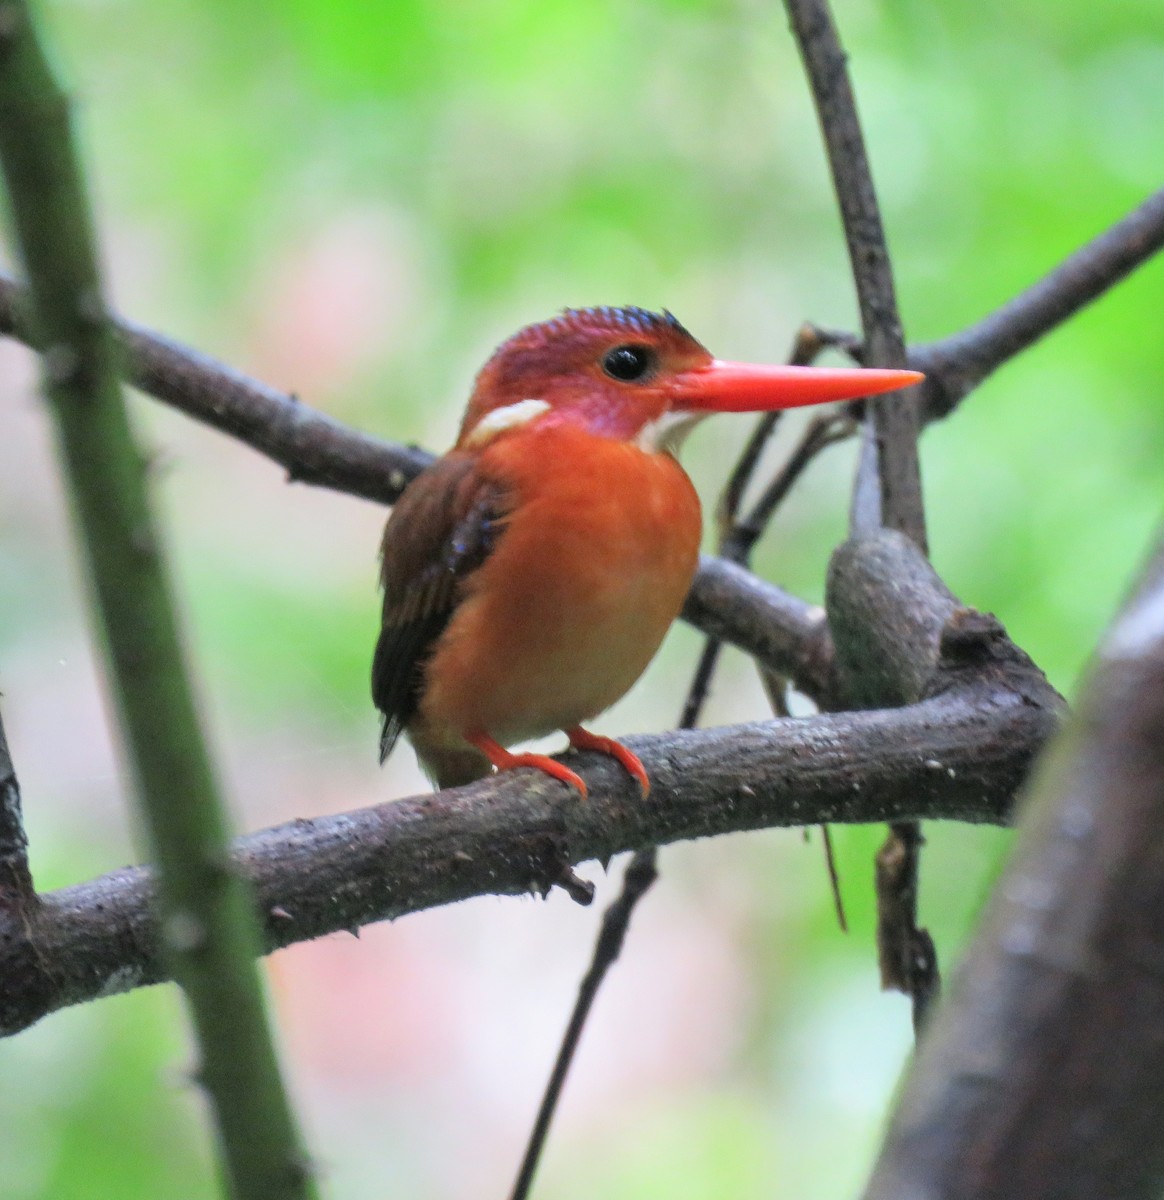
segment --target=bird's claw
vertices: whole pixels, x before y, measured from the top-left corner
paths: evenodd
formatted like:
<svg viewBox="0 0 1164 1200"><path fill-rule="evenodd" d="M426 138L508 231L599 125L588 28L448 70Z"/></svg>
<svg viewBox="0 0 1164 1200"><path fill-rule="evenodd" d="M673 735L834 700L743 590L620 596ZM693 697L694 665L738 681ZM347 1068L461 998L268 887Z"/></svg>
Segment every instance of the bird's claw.
<svg viewBox="0 0 1164 1200"><path fill-rule="evenodd" d="M605 754L615 759L638 783L644 800L649 794L651 785L646 771L639 757L620 743L611 738L593 734L579 726L566 730L571 747L580 750L587 750Z"/></svg>

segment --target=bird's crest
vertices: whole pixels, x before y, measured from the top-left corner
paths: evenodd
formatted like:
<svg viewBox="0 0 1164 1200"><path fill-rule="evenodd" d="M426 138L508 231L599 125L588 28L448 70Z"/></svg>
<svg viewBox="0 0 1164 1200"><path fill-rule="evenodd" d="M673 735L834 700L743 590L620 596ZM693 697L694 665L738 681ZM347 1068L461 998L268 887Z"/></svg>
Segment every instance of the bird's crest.
<svg viewBox="0 0 1164 1200"><path fill-rule="evenodd" d="M623 333L644 336L669 334L691 339L692 335L675 316L666 310L656 313L637 306L596 306L581 308L567 308L551 319L527 325L498 346L490 362L502 354L521 350L536 350L559 338L574 333Z"/></svg>

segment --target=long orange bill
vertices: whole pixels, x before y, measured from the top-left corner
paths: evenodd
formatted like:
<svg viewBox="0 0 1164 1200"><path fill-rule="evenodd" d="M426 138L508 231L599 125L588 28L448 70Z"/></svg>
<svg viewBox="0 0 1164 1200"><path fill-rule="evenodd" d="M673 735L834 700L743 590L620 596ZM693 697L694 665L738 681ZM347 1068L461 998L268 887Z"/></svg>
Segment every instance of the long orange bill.
<svg viewBox="0 0 1164 1200"><path fill-rule="evenodd" d="M920 382L925 377L916 371L889 369L841 369L751 364L714 360L709 364L680 373L674 380L674 409L696 412L739 412L781 409L859 398L907 387Z"/></svg>

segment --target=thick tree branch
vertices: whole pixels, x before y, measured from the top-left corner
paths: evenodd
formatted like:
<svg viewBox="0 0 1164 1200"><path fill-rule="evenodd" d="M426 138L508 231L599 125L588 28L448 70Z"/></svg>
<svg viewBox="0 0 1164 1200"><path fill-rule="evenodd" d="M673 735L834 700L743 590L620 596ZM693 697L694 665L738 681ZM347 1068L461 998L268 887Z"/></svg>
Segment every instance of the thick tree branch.
<svg viewBox="0 0 1164 1200"><path fill-rule="evenodd" d="M974 611L954 607L924 558L906 538L891 533L855 544L833 574L864 590L880 658L922 658L931 665L926 700L904 707L627 739L649 771L654 786L646 802L623 770L603 756L572 757L591 788L586 804L538 772L507 773L459 790L394 802L341 816L299 821L241 839L235 858L259 892L268 949L480 894L513 893L550 887L568 865L667 842L768 826L930 818L998 822L1007 820L1011 796L1059 719L1061 702L1029 660ZM46 896L30 928L0 924L0 1021L8 1033L59 1007L161 979L150 872L137 868ZM898 604L874 597L879 590L898 598ZM39 961L52 964L51 976L35 968ZM903 606L912 613L904 626L897 610Z"/></svg>
<svg viewBox="0 0 1164 1200"><path fill-rule="evenodd" d="M0 155L17 243L29 276L35 327L43 341L43 378L92 592L144 823L161 871L164 957L189 1002L201 1056L200 1075L213 1107L223 1161L235 1200L305 1200L316 1195L277 1065L254 958L261 944L250 893L226 862L229 849L223 812L187 677L161 547L150 506L144 461L135 444L121 392L120 365L104 311L94 235L81 169L73 148L69 105L49 67L24 0L7 0L0 23ZM38 910L23 913L26 930L36 924Z"/></svg>
<svg viewBox="0 0 1164 1200"><path fill-rule="evenodd" d="M267 949L483 894L514 894L551 887L564 864L599 859L647 845L771 826L865 822L918 817L997 823L1007 821L1013 793L1058 720L1058 709L1041 708L993 676L915 706L624 739L643 759L654 784L647 802L617 766L597 755L571 756L591 791L587 803L533 772L507 773L458 790L396 801L339 816L302 820L245 837L236 844L235 861L256 890L267 921ZM27 931L0 920L0 1012L4 1032L13 1032L56 1008L157 981L165 976L158 954L151 871L136 867L48 895ZM30 950L52 970L47 980L30 959ZM48 987L48 1002L25 995Z"/></svg>
<svg viewBox="0 0 1164 1200"><path fill-rule="evenodd" d="M1015 851L993 895L982 925L922 1043L867 1193L867 1200L981 1200L1023 1200L1038 1196L1083 1200L1099 1196L1143 1200L1160 1196L1164 1157L1158 1122L1164 1099L1164 771L1164 545L1162 541L1143 584L1104 642L1077 713L1042 764L1030 790Z"/></svg>

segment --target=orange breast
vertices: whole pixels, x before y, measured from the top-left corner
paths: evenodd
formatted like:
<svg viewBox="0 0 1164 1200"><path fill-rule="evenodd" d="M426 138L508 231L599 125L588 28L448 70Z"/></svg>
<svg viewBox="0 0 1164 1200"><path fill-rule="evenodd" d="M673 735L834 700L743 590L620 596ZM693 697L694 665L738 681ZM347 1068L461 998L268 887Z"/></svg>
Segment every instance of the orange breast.
<svg viewBox="0 0 1164 1200"><path fill-rule="evenodd" d="M668 455L648 453L630 444L559 426L525 431L498 439L482 453L481 470L511 491L517 502L494 551L470 582L467 594L433 653L419 716L430 730L459 734L484 732L506 745L584 722L617 701L642 673L681 607L696 568L701 524L698 497L682 468Z"/></svg>

